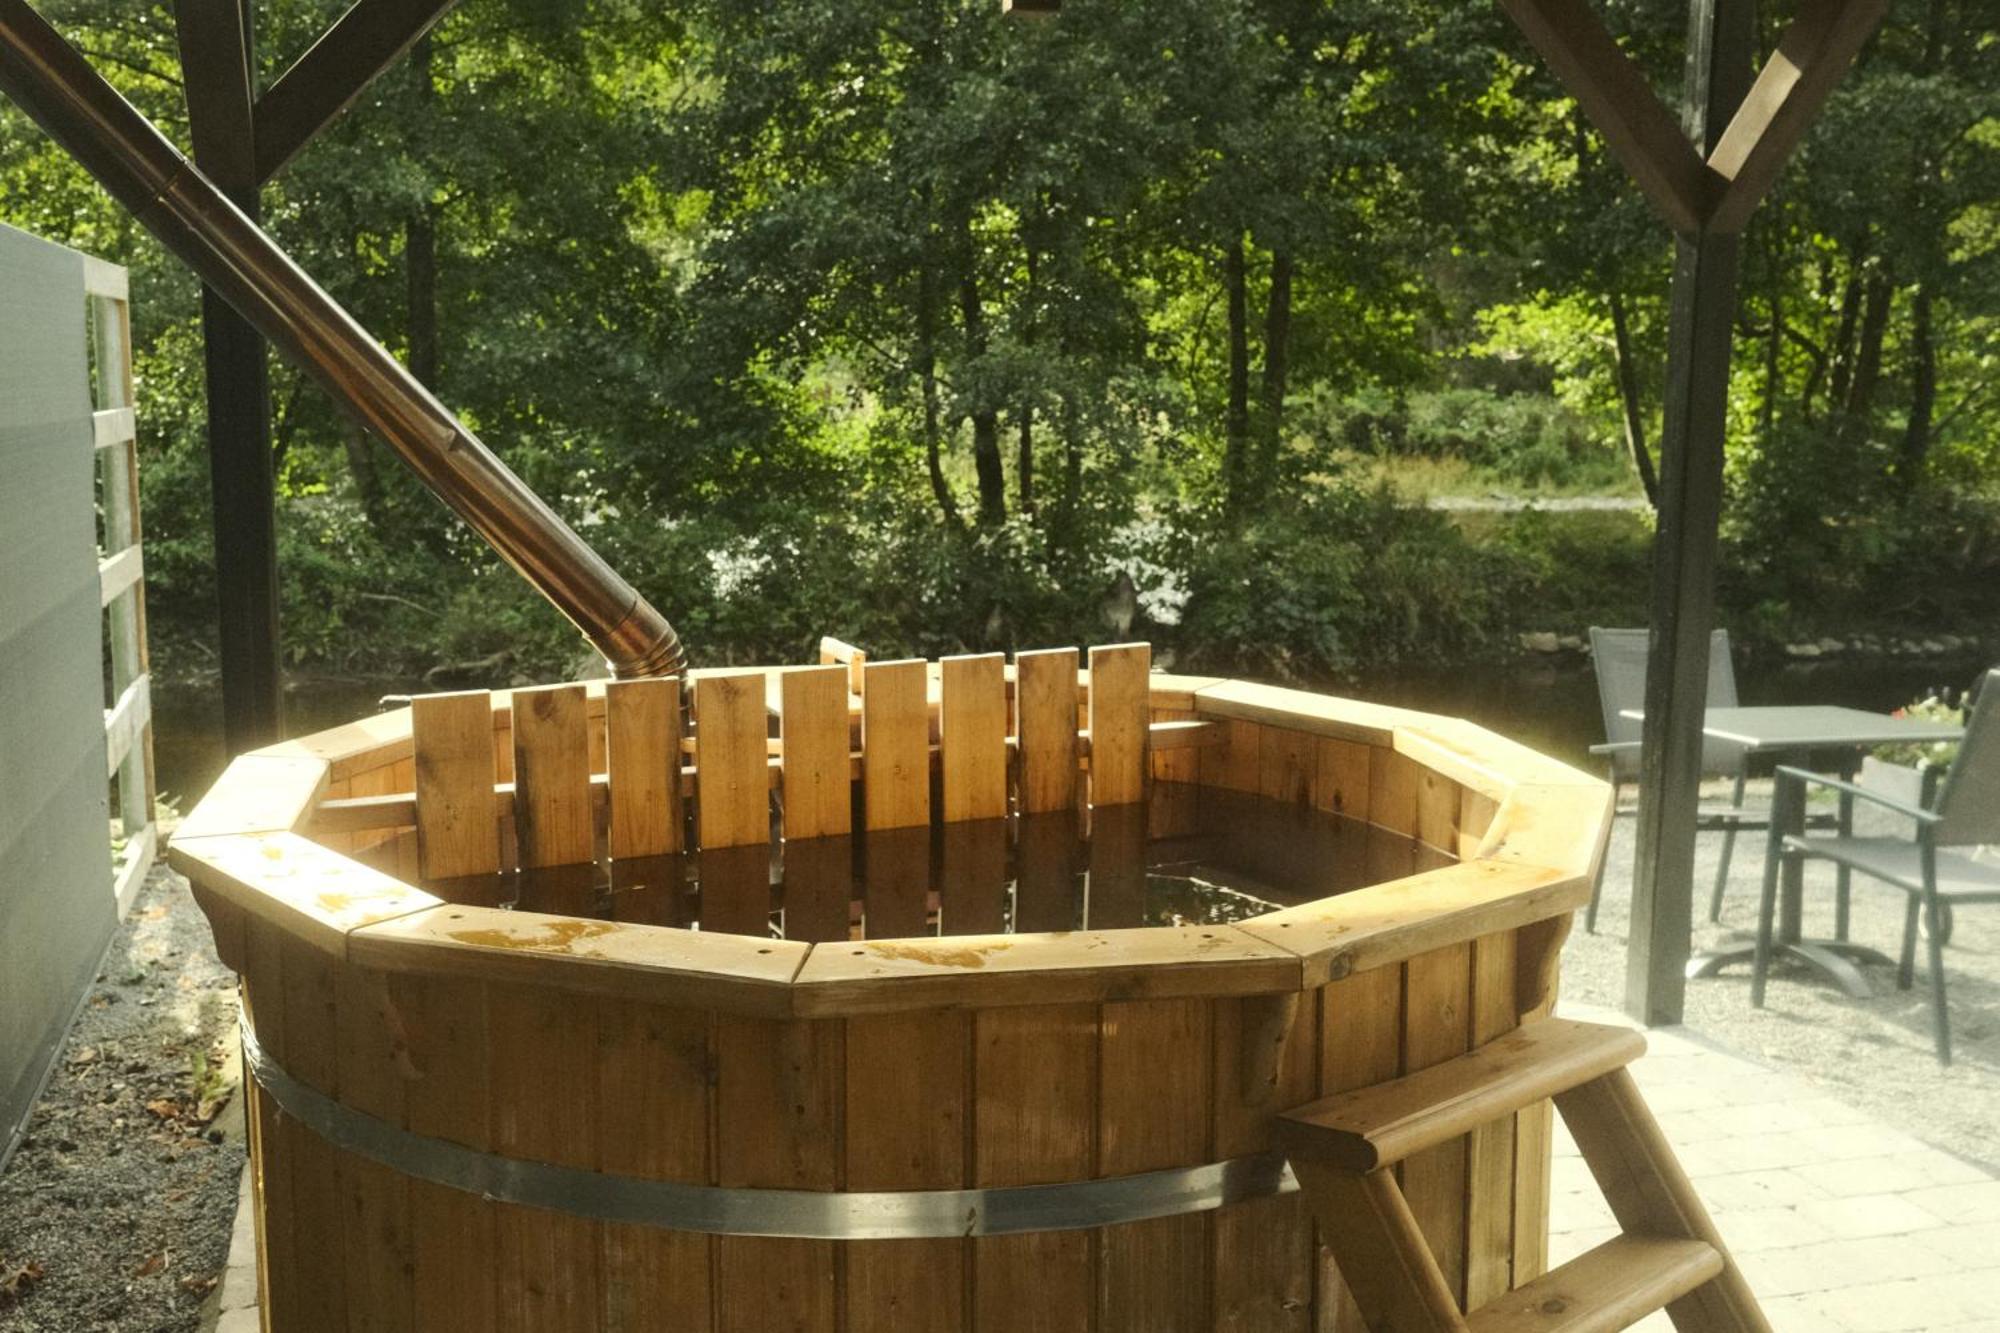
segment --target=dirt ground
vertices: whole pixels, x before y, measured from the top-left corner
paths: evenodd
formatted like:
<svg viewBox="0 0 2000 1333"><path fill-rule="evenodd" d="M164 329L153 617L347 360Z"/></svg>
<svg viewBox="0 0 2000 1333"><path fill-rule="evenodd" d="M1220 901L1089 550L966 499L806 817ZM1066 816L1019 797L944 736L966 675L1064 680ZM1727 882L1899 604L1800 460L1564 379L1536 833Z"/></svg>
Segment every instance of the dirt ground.
<svg viewBox="0 0 2000 1333"><path fill-rule="evenodd" d="M224 1132L236 1071L218 1056L235 1017L231 977L214 956L205 922L181 877L157 866L115 939L18 1151L0 1177L0 1329L12 1333L171 1333L195 1329L201 1308L224 1266L244 1153L240 1132Z"/></svg>
<svg viewBox="0 0 2000 1333"><path fill-rule="evenodd" d="M2000 1171L2000 906L1959 907L1953 936L1944 951L1955 1064L1941 1069L1934 1057L1924 947L1919 945L1916 984L1909 992L1896 990L1894 968L1867 967L1874 996L1858 1001L1795 965L1773 973L1763 1011L1750 1007L1748 965L1687 983L1686 1026L1734 1050L1809 1080L1844 1102L1991 1171ZM1596 936L1588 935L1579 914L1564 957L1563 993L1593 1003L1622 1008L1634 849L1634 822L1629 802L1615 822ZM1739 837L1720 925L1707 923L1706 906L1722 837L1704 833L1697 842L1696 949L1754 928L1763 867L1763 834ZM1905 898L1901 892L1856 875L1851 900L1850 938L1893 957L1899 952ZM1806 864L1805 924L1809 938L1832 935L1834 871L1827 863ZM1887 835L1906 828L1861 826L1859 831Z"/></svg>

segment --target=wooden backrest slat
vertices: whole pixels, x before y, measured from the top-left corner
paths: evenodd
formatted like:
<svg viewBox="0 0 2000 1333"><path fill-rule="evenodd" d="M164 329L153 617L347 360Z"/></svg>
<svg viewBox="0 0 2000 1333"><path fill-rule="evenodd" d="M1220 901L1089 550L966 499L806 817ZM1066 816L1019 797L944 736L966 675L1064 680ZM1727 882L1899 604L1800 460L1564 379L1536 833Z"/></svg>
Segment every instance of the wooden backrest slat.
<svg viewBox="0 0 2000 1333"><path fill-rule="evenodd" d="M1025 814L1074 808L1077 799L1078 773L1077 734L1079 653L1073 648L1018 653L1016 657L1016 702L1019 767L1018 791L1020 811Z"/></svg>
<svg viewBox="0 0 2000 1333"><path fill-rule="evenodd" d="M421 696L412 701L411 728L414 759L413 771L420 874L429 880L497 872L501 868L499 828L494 793L496 766L491 697L486 690Z"/></svg>
<svg viewBox="0 0 2000 1333"><path fill-rule="evenodd" d="M764 673L752 671L697 679L695 697L695 740L698 838L703 849L761 844L769 840L769 788Z"/></svg>
<svg viewBox="0 0 2000 1333"><path fill-rule="evenodd" d="M581 684L516 690L513 695L514 809L519 861L523 869L581 865L594 860L594 820L590 778L586 691Z"/></svg>
<svg viewBox="0 0 2000 1333"><path fill-rule="evenodd" d="M865 668L868 660L868 654L860 648L830 636L821 637L819 645L819 660L821 664L840 664L846 667L848 672L847 689L855 694L862 694Z"/></svg>
<svg viewBox="0 0 2000 1333"><path fill-rule="evenodd" d="M836 664L787 672L782 676L780 714L784 836L788 840L843 835L851 831L851 763L849 747L848 674L846 667Z"/></svg>
<svg viewBox="0 0 2000 1333"><path fill-rule="evenodd" d="M1091 679L1088 701L1091 737L1090 798L1093 805L1105 806L1135 803L1144 800L1148 759L1150 646L1144 643L1090 648L1089 657Z"/></svg>
<svg viewBox="0 0 2000 1333"><path fill-rule="evenodd" d="M664 855L682 851L683 829L680 776L681 682L675 677L610 682L606 687L606 768L609 791L608 852L614 860Z"/></svg>
<svg viewBox="0 0 2000 1333"><path fill-rule="evenodd" d="M1007 697L1002 654L951 656L941 660L940 746L941 752L943 817L946 822L1004 818L1007 813Z"/></svg>
<svg viewBox="0 0 2000 1333"><path fill-rule="evenodd" d="M900 661L867 663L863 678L862 729L864 824L870 830L928 825L931 818L930 767L930 724L927 691L927 663L920 658Z"/></svg>

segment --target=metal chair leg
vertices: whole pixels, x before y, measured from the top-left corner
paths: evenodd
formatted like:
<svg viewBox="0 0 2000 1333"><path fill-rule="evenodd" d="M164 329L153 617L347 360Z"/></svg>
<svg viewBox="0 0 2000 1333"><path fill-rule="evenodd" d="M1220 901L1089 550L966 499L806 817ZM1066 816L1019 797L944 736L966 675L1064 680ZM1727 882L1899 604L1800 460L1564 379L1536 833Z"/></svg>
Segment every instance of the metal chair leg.
<svg viewBox="0 0 2000 1333"><path fill-rule="evenodd" d="M1719 922L1728 880L1737 828L1733 824L1725 828L1721 847L1719 867L1710 900L1708 918L1711 923ZM1733 804L1740 809L1743 804L1747 780L1747 770L1738 772L1734 785Z"/></svg>
<svg viewBox="0 0 2000 1333"><path fill-rule="evenodd" d="M1779 824L1774 820L1768 846L1765 870L1759 903L1758 920L1751 986L1751 1003L1754 1008L1763 1008L1768 969L1772 952L1772 940L1780 867L1784 857Z"/></svg>
<svg viewBox="0 0 2000 1333"><path fill-rule="evenodd" d="M1946 1065L1953 1063L1940 934L1939 905L1934 885L1926 887L1925 906L1931 927L1928 943L1929 966L1932 995L1934 1040L1939 1063Z"/></svg>
<svg viewBox="0 0 2000 1333"><path fill-rule="evenodd" d="M1919 930L1919 919L1923 904L1919 895L1911 894L1907 900L1904 929L1898 967L1897 984L1899 990L1909 990L1913 984L1917 937Z"/></svg>

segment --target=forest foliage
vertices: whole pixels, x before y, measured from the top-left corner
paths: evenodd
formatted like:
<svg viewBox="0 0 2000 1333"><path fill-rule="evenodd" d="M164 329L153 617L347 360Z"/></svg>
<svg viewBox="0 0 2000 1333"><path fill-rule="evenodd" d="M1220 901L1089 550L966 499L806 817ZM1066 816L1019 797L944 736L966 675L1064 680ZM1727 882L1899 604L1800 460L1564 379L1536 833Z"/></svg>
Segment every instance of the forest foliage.
<svg viewBox="0 0 2000 1333"><path fill-rule="evenodd" d="M1419 479L1474 492L1637 492L1657 443L1671 242L1570 101L1493 5L1455 0L1071 0L1055 22L1004 20L991 0L468 0L265 190L264 217L283 245L672 617L701 661L794 658L825 631L889 652L935 652L1148 634L1187 664L1306 679L1386 661L1473 657L1563 617L1643 617L1646 520L1468 529L1418 504ZM1731 392L1724 611L1750 637L1994 620L2000 539L2000 47L1982 0L1898 0L1747 236ZM287 654L297 665L401 672L464 659L532 673L575 656L574 635L318 391L281 363L272 377ZM134 276L151 608L164 651L197 666L214 619L198 286L20 114L0 107L0 220L130 265ZM46 0L45 9L129 98L185 146L186 115L170 4ZM1675 5L1609 0L1606 18L1673 104L1684 38ZM259 83L267 86L342 7L316 0L257 3ZM1790 13L1774 4L1759 16L1767 47Z"/></svg>

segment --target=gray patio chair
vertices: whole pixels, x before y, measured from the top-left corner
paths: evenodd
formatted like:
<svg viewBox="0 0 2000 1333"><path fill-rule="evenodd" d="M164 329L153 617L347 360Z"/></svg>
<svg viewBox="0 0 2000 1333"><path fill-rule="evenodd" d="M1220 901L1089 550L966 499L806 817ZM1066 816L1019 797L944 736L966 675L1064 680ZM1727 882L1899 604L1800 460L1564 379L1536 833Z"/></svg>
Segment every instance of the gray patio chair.
<svg viewBox="0 0 2000 1333"><path fill-rule="evenodd" d="M1615 808L1621 786L1639 780L1641 722L1620 716L1623 710L1644 707L1649 635L1646 629L1592 627L1589 632L1606 740L1590 750L1607 761ZM1698 808L1698 829L1723 833L1720 867L1711 894L1709 920L1718 920L1737 831L1767 828L1768 811L1744 805L1747 764L1744 749L1725 741L1704 741L1703 776L1732 776L1735 785L1729 802L1703 802ZM1737 707L1738 697L1727 631L1716 630L1711 637L1706 704L1711 707ZM1586 912L1586 930L1594 933L1602 881L1601 869Z"/></svg>
<svg viewBox="0 0 2000 1333"><path fill-rule="evenodd" d="M2000 904L2000 863L1974 859L1967 851L2000 842L2000 667L1988 672L1956 757L1941 783L1926 779L1919 802L1912 804L1876 789L1781 765L1774 809L1801 810L1808 787L1826 788L1911 819L1915 830L1911 838L1782 834L1782 822L1773 825L1771 854L1766 865L1752 985L1752 1004L1761 1007L1771 948L1772 927L1781 863L1821 858L1904 891L1907 905L1898 974L1899 989L1912 986L1920 912L1927 937L1935 1046L1940 1063L1951 1064L1951 1044L1942 951L1948 932L1944 916L1953 904Z"/></svg>

